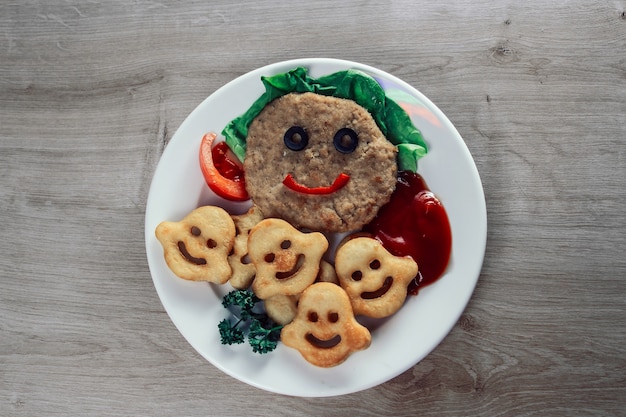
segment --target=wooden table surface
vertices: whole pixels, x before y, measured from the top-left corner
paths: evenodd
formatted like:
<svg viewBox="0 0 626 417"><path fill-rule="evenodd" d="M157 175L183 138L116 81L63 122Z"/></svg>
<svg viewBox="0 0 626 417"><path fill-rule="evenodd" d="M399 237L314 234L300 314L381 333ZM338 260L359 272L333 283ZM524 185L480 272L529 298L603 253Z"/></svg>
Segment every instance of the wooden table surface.
<svg viewBox="0 0 626 417"><path fill-rule="evenodd" d="M239 416L244 415L597 416L626 415L626 1L459 0L447 2L383 2L173 1L91 2L30 0L0 3L0 416ZM474 158L484 186L488 213L488 240L482 272L469 305L452 331L432 353L408 371L380 386L353 394L327 398L300 398L268 393L227 376L196 353L171 323L154 289L146 259L143 223L150 181L166 144L188 114L206 97L233 78L266 64L301 57L336 57L371 65L400 77L429 97L455 124Z"/></svg>

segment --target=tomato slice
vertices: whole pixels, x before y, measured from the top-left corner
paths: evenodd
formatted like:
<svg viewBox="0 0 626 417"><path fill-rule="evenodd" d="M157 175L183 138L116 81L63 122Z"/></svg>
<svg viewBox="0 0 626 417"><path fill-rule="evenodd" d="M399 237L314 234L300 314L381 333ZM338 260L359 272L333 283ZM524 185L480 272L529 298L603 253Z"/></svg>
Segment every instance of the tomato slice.
<svg viewBox="0 0 626 417"><path fill-rule="evenodd" d="M241 164L234 155L224 148L226 145L217 144L215 148L213 145L218 135L213 132L209 132L203 136L200 146L199 156L200 166L203 175L207 184L214 193L223 198L233 201L245 201L250 199L245 187L245 181Z"/></svg>

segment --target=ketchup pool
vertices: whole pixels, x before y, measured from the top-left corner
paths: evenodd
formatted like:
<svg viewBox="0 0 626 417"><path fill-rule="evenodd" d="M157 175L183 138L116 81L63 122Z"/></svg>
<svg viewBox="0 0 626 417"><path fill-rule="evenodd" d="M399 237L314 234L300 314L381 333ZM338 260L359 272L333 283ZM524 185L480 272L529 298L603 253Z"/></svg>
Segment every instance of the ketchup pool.
<svg viewBox="0 0 626 417"><path fill-rule="evenodd" d="M408 292L413 295L417 294L419 289L434 282L442 276L446 269L450 259L452 243L452 234L447 214L442 203L430 190L421 175L408 171L400 171L398 175L396 188L388 203L382 207L371 223L365 226L364 230L380 241L389 252L396 256L410 256L417 262L419 270L418 277L409 284Z"/></svg>

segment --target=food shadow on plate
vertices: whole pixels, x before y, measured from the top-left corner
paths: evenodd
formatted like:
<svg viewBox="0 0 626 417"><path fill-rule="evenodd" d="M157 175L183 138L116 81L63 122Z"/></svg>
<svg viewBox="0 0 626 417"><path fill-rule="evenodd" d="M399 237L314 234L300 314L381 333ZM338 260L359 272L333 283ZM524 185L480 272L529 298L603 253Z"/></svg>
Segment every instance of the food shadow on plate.
<svg viewBox="0 0 626 417"><path fill-rule="evenodd" d="M394 315L382 318L374 318L361 315L356 315L356 319L360 324L364 326L373 334L380 328L384 326Z"/></svg>

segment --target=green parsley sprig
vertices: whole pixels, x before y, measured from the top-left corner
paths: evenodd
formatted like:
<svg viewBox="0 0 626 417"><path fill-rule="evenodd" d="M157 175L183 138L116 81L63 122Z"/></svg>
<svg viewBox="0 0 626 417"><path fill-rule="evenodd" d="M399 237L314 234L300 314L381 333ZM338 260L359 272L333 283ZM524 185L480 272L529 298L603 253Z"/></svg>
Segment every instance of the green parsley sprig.
<svg viewBox="0 0 626 417"><path fill-rule="evenodd" d="M233 290L223 297L222 304L225 308L233 310L233 315L238 316L238 320L233 323L230 318L225 318L218 324L218 328L220 335L222 344L228 345L244 343L247 334L248 342L252 348L253 352L261 354L267 353L273 351L277 346L280 336L280 332L283 326L275 323L268 317L266 313L254 311L254 309L261 300L252 292L247 290Z"/></svg>

